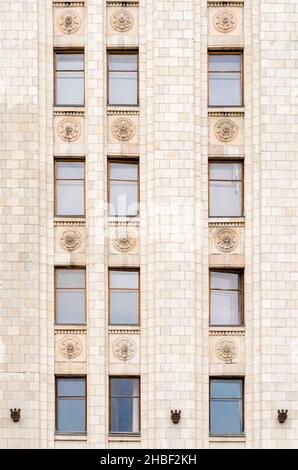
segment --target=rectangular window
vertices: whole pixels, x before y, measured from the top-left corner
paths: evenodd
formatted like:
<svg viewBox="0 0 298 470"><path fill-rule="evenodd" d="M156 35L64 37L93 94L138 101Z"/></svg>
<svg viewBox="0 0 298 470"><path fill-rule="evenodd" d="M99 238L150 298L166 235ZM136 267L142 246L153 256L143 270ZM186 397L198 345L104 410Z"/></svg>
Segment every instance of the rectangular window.
<svg viewBox="0 0 298 470"><path fill-rule="evenodd" d="M84 162L80 161L55 161L55 215L60 216L84 216L85 212L84 180Z"/></svg>
<svg viewBox="0 0 298 470"><path fill-rule="evenodd" d="M244 404L243 389L244 385L243 380L238 378L228 379L215 378L210 380L210 433L214 435L233 435L242 434L244 431Z"/></svg>
<svg viewBox="0 0 298 470"><path fill-rule="evenodd" d="M219 53L211 52L209 55L209 106L227 107L230 106L242 106L243 102L242 93L242 53L238 52L231 52Z"/></svg>
<svg viewBox="0 0 298 470"><path fill-rule="evenodd" d="M110 324L117 325L134 325L139 324L139 270L119 270L109 269L109 314Z"/></svg>
<svg viewBox="0 0 298 470"><path fill-rule="evenodd" d="M110 433L140 433L140 379L133 377L110 377Z"/></svg>
<svg viewBox="0 0 298 470"><path fill-rule="evenodd" d="M210 273L210 325L239 325L243 324L243 272L227 271L212 270Z"/></svg>
<svg viewBox="0 0 298 470"><path fill-rule="evenodd" d="M138 162L132 161L114 161L109 161L109 215L113 216L134 217L138 215L139 185L139 166Z"/></svg>
<svg viewBox="0 0 298 470"><path fill-rule="evenodd" d="M243 215L243 166L242 162L224 162L211 162L209 165L209 217L234 217Z"/></svg>
<svg viewBox="0 0 298 470"><path fill-rule="evenodd" d="M130 52L108 52L108 105L138 105L138 54L135 50Z"/></svg>
<svg viewBox="0 0 298 470"><path fill-rule="evenodd" d="M55 106L84 106L84 53L80 52L55 52Z"/></svg>
<svg viewBox="0 0 298 470"><path fill-rule="evenodd" d="M86 377L56 377L56 432L63 433L86 433Z"/></svg>
<svg viewBox="0 0 298 470"><path fill-rule="evenodd" d="M61 324L85 324L85 269L75 268L56 268L55 273L56 297L55 301L56 311L56 323Z"/></svg>

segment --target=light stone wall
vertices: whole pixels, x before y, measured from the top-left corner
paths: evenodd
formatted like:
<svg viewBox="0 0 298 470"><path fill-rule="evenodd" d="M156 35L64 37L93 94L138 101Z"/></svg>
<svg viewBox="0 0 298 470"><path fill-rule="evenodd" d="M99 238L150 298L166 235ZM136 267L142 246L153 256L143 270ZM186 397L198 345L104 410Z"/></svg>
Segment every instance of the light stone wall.
<svg viewBox="0 0 298 470"><path fill-rule="evenodd" d="M183 1L155 0L121 2L94 0L67 2L60 0L18 0L0 5L1 81L0 173L1 177L0 286L0 448L264 448L297 447L298 435L297 211L297 103L295 75L297 64L296 29L298 9L296 0ZM208 158L236 158L244 159L245 216L234 219L208 219ZM245 377L245 437L209 437L209 379L211 375ZM207 49L244 49L244 107L230 109L208 108ZM209 327L209 267L245 268L245 326L231 328ZM107 156L140 158L140 216L133 221L107 217ZM141 437L108 437L108 376L117 375L139 375L141 379ZM87 374L87 436L55 436L54 374ZM87 327L54 326L54 266L86 266L87 294ZM108 327L108 267L139 267L141 287L141 327ZM54 156L86 159L86 219L54 218ZM106 49L139 48L139 107L106 107ZM85 108L53 108L53 48L83 48L85 53ZM228 120L237 133L228 141L215 134L217 123ZM76 17L74 32L62 31L61 16L71 11ZM230 11L233 25L229 31L216 29L221 12ZM124 9L128 14L128 28L113 27L113 15ZM128 342L132 358L125 360L117 354L117 342ZM223 342L232 343L233 357L226 359L221 352ZM283 425L277 421L277 409L288 409L288 420ZM10 418L10 408L21 408L21 420L14 424ZM180 424L174 425L170 418L171 409L182 410ZM227 247L219 241L223 232L231 237Z"/></svg>

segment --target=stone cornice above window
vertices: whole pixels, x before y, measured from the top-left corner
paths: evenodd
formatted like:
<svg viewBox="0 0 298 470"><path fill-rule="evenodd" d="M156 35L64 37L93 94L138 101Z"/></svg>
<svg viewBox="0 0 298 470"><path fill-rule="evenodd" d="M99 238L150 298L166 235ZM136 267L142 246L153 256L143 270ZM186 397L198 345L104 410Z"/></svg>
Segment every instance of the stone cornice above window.
<svg viewBox="0 0 298 470"><path fill-rule="evenodd" d="M208 1L208 7L243 7L244 5L244 0L231 0L227 1Z"/></svg>

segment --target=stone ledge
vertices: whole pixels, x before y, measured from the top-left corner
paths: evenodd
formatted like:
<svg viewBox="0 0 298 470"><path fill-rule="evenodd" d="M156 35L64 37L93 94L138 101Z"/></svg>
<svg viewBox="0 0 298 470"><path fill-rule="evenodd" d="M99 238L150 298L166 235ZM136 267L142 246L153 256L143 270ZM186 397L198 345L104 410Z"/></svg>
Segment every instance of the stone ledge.
<svg viewBox="0 0 298 470"><path fill-rule="evenodd" d="M84 218L80 219L74 218L54 218L53 223L54 226L80 226L85 227L86 225L86 219Z"/></svg>
<svg viewBox="0 0 298 470"><path fill-rule="evenodd" d="M214 217L214 219L209 217L208 224L209 227L223 227L227 226L238 227L244 227L245 225L245 219L244 217L240 217L230 218L229 217L225 218L218 218Z"/></svg>
<svg viewBox="0 0 298 470"><path fill-rule="evenodd" d="M139 115L140 111L140 110L139 106L130 106L132 107L125 106L121 107L123 106L109 106L108 104L107 109L107 114L110 115Z"/></svg>

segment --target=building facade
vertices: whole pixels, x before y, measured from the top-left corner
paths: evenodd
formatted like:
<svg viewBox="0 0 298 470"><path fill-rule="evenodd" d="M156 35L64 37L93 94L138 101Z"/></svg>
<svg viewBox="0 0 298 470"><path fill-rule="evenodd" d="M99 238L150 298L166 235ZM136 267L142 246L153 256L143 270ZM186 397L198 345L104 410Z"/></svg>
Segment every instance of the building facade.
<svg viewBox="0 0 298 470"><path fill-rule="evenodd" d="M296 0L179 1L159 0L102 1L16 0L0 4L1 72L1 145L0 412L0 448L296 448L298 441L298 234L297 85L297 32L298 6ZM283 423L277 410L289 410Z"/></svg>

